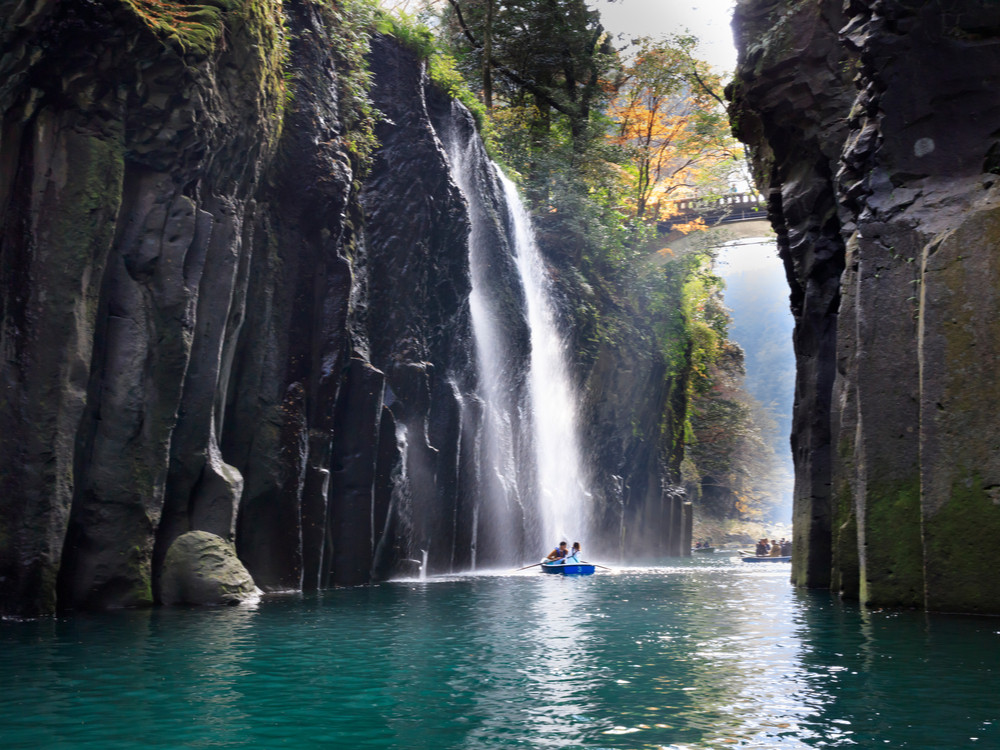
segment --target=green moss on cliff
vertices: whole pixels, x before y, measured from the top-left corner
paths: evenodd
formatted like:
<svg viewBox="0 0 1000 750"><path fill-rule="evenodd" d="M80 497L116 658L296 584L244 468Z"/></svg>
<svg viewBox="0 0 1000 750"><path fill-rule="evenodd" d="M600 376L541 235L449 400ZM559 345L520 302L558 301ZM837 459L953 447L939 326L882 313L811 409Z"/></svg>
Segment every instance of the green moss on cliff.
<svg viewBox="0 0 1000 750"><path fill-rule="evenodd" d="M923 557L920 522L920 486L919 469L914 467L914 477L891 483L870 479L865 490L865 551L861 564L859 594L862 603L877 603L881 606L921 607L923 600ZM867 466L869 477L880 477L880 466Z"/></svg>
<svg viewBox="0 0 1000 750"><path fill-rule="evenodd" d="M370 49L370 39L376 24L376 7L373 0L311 0L320 9L332 38L332 50L337 60L338 101L345 142L363 173L370 165L370 158L378 144L374 129L379 116L369 97L373 82L367 59Z"/></svg>
<svg viewBox="0 0 1000 750"><path fill-rule="evenodd" d="M840 472L840 479L833 494L835 504L833 511L832 527L833 531L831 588L847 599L858 599L859 595L860 576L858 548L858 532L853 489L847 478L847 472ZM838 445L839 458L842 466L853 465L853 442L843 438Z"/></svg>
<svg viewBox="0 0 1000 750"><path fill-rule="evenodd" d="M70 274L70 298L76 299L80 280L79 275L81 265L88 265L94 261L96 248L100 258L110 245L114 228L113 224L121 199L121 188L124 172L124 148L122 142L72 134L67 140L67 158L76 166L58 199L58 206L46 218L52 233L51 240L53 247L65 248L72 258L65 258L55 270L66 268Z"/></svg>
<svg viewBox="0 0 1000 750"><path fill-rule="evenodd" d="M953 484L948 501L935 513L928 514L924 521L924 536L926 555L926 607L933 611L983 613L996 613L996 602L1000 600L1000 579L995 572L996 543L1000 536L1000 487L986 486L977 472L961 467L955 473L966 478Z"/></svg>
<svg viewBox="0 0 1000 750"><path fill-rule="evenodd" d="M151 606L154 602L152 588L151 565L151 550L145 550L135 547L130 556L130 563L133 569L132 582L132 588L126 599L128 606Z"/></svg>
<svg viewBox="0 0 1000 750"><path fill-rule="evenodd" d="M433 32L418 19L401 12L391 14L380 13L376 26L379 32L391 36L416 54L422 60L426 62L428 75L432 83L449 96L459 101L469 109L475 119L479 132L488 152L496 160L498 156L492 124L483 103L472 91L460 72L454 57L443 49L435 39Z"/></svg>
<svg viewBox="0 0 1000 750"><path fill-rule="evenodd" d="M273 144L279 129L284 102L288 93L283 68L287 61L288 43L281 0L204 0L197 2L158 0L120 0L164 45L183 57L183 65L193 74L208 56L222 52L228 57L224 69L235 76L241 100L254 105L261 114L261 125L268 142ZM219 81L213 80L210 86L219 86ZM212 79L219 77L217 70Z"/></svg>
<svg viewBox="0 0 1000 750"><path fill-rule="evenodd" d="M237 0L214 0L207 2L193 3L165 0L123 0L147 26L163 40L184 52L190 52L206 55L213 51L223 32L226 13L247 5L257 5Z"/></svg>

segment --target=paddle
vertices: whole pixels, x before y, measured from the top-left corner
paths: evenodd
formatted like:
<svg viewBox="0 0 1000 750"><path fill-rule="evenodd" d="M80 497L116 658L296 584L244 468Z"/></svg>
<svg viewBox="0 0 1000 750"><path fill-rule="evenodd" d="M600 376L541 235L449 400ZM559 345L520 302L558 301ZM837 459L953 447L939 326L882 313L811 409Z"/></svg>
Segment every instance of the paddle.
<svg viewBox="0 0 1000 750"><path fill-rule="evenodd" d="M543 565L547 562L551 561L544 561L542 562L526 566L515 570L514 572L519 572L531 568ZM578 564L591 565L603 569L608 570L612 570L614 569L600 565L580 560Z"/></svg>
<svg viewBox="0 0 1000 750"><path fill-rule="evenodd" d="M518 572L527 569L534 567L543 565L545 561L542 562L526 566L515 570L514 572Z"/></svg>

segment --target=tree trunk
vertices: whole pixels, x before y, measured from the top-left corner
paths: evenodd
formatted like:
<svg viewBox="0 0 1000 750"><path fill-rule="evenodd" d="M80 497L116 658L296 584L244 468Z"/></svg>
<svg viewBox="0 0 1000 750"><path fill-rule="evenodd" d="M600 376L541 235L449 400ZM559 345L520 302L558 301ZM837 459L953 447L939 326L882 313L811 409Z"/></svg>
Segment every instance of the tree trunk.
<svg viewBox="0 0 1000 750"><path fill-rule="evenodd" d="M483 99L487 112L492 110L493 87L492 80L492 39L494 8L494 0L487 0L486 7L486 15L484 28L482 73Z"/></svg>

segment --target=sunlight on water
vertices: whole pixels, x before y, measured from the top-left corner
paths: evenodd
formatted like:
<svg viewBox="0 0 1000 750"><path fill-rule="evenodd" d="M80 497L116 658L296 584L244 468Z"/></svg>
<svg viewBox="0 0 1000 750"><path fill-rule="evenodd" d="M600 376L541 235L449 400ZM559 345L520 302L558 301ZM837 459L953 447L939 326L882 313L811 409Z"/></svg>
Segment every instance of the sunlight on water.
<svg viewBox="0 0 1000 750"><path fill-rule="evenodd" d="M146 610L0 625L0 748L288 747L469 749L485 747L706 750L710 748L1000 748L1000 624L996 619L929 616L907 612L863 612L821 593L796 592L787 584L788 566L745 566L721 556L571 579L526 572L435 577L301 596L266 597L256 608Z"/></svg>

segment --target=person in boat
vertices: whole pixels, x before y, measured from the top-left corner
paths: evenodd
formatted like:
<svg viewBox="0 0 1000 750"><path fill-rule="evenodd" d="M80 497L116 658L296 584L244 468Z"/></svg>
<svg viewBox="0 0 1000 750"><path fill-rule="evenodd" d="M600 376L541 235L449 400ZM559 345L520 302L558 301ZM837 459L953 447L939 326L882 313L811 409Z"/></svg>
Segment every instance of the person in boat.
<svg viewBox="0 0 1000 750"><path fill-rule="evenodd" d="M782 556L790 556L792 552L792 544L791 540L782 539L780 544Z"/></svg>
<svg viewBox="0 0 1000 750"><path fill-rule="evenodd" d="M767 556L768 552L768 547L766 538L759 540L756 546L755 555L759 557Z"/></svg>
<svg viewBox="0 0 1000 750"><path fill-rule="evenodd" d="M579 559L579 555L581 554L582 550L581 546L579 542L574 542L570 554L569 552L569 557Z"/></svg>
<svg viewBox="0 0 1000 750"><path fill-rule="evenodd" d="M563 541L545 558L549 561L562 560L568 556L567 542Z"/></svg>
<svg viewBox="0 0 1000 750"><path fill-rule="evenodd" d="M781 547L776 540L772 539L771 542L770 557L778 557L782 556L782 552Z"/></svg>

